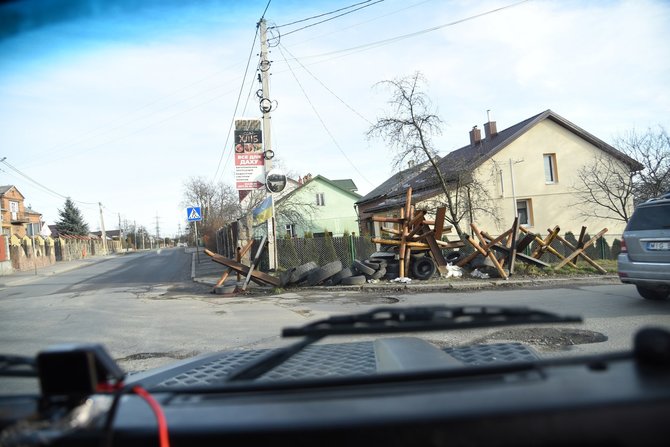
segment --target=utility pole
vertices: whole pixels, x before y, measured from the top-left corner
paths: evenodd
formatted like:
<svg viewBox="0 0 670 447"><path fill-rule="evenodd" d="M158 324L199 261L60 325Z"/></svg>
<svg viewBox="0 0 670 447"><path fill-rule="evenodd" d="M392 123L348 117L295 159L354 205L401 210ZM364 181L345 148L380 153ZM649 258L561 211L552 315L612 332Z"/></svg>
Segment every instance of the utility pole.
<svg viewBox="0 0 670 447"><path fill-rule="evenodd" d="M156 216L156 234L157 248L160 248L160 236L159 217L157 213Z"/></svg>
<svg viewBox="0 0 670 447"><path fill-rule="evenodd" d="M136 252L139 248L139 246L137 242L137 228L136 221L135 219L133 224L134 230L134 242L135 250Z"/></svg>
<svg viewBox="0 0 670 447"><path fill-rule="evenodd" d="M100 218L101 234L103 242L103 254L106 255L108 254L108 249L107 244L106 233L104 223L104 219L102 205L100 201L99 204Z"/></svg>
<svg viewBox="0 0 670 447"><path fill-rule="evenodd" d="M263 114L263 142L265 154L272 150L271 137L271 115L272 103L270 99L269 77L269 73L271 62L268 55L267 30L267 25L265 19L261 19L259 23L261 43L260 64L260 72L263 95L260 104L260 108ZM277 267L277 252L274 201L273 202L271 218L267 222L269 265L269 269L274 271ZM272 161L265 156L264 161L266 175L272 168ZM266 187L267 195L272 193Z"/></svg>
<svg viewBox="0 0 670 447"><path fill-rule="evenodd" d="M120 213L118 213L118 217L119 225L118 223L119 229L119 240L121 244L121 249L123 249L123 234L121 224L121 218Z"/></svg>

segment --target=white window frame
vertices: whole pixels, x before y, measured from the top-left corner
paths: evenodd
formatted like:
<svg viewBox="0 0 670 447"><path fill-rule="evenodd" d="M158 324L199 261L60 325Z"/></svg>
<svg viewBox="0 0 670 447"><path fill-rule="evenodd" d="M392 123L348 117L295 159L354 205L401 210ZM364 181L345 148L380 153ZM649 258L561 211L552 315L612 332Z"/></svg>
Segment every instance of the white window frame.
<svg viewBox="0 0 670 447"><path fill-rule="evenodd" d="M545 182L547 184L554 184L558 183L558 178L556 157L556 153L544 153L543 156L543 162Z"/></svg>
<svg viewBox="0 0 670 447"><path fill-rule="evenodd" d="M517 209L517 216L519 216L519 224L525 227L533 227L533 216L532 199L517 199L516 203ZM524 223L521 219L521 216L519 210L525 209L526 216L526 220ZM518 205L521 203L525 203L525 206L521 207Z"/></svg>
<svg viewBox="0 0 670 447"><path fill-rule="evenodd" d="M293 238L294 237L296 237L296 232L295 225L293 224L285 224L285 234L286 234Z"/></svg>
<svg viewBox="0 0 670 447"><path fill-rule="evenodd" d="M319 192L321 193L316 193L316 205L319 206L325 206L325 197L323 192Z"/></svg>

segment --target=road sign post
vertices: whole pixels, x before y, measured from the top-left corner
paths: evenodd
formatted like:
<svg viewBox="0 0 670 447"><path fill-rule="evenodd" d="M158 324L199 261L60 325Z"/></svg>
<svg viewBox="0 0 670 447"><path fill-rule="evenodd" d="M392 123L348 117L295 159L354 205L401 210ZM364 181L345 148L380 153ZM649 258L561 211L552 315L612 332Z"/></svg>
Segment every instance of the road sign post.
<svg viewBox="0 0 670 447"><path fill-rule="evenodd" d="M196 260L199 265L199 249L197 227L197 222L202 220L201 207L188 207L186 211L187 211L187 220L190 222L194 222L195 243L196 249Z"/></svg>

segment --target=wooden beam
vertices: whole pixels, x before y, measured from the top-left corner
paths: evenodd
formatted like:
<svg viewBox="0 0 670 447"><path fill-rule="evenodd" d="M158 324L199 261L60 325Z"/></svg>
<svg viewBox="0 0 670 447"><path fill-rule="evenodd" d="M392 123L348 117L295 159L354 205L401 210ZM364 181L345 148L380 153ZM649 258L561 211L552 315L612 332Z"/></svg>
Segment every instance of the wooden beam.
<svg viewBox="0 0 670 447"><path fill-rule="evenodd" d="M444 231L444 224L446 213L446 207L441 207L437 209L433 230L435 234L435 239L440 240Z"/></svg>
<svg viewBox="0 0 670 447"><path fill-rule="evenodd" d="M214 253L206 249L205 253L211 257L213 261L231 268L235 271L245 275L249 273L250 269L248 266ZM262 282L276 287L280 287L280 279L273 276L257 270L253 270L251 277Z"/></svg>
<svg viewBox="0 0 670 447"><path fill-rule="evenodd" d="M241 258L246 254L253 244L253 239L250 239L245 246L241 249L238 248L236 256L236 261L241 263ZM215 288L222 285L233 270L232 268L228 267L220 279L215 286Z"/></svg>
<svg viewBox="0 0 670 447"><path fill-rule="evenodd" d="M563 238L559 236L557 236L561 242L570 248L574 250L573 253L568 256L560 263L554 269L560 269L570 261L580 256L592 266L602 274L606 274L608 272L600 266L588 256L584 252L587 248L594 244L597 240L605 234L609 230L606 228L602 230L586 243L582 243L582 247L575 247ZM581 238L583 242L583 235Z"/></svg>
<svg viewBox="0 0 670 447"><path fill-rule="evenodd" d="M508 240L509 246L511 250L509 257L509 263L508 270L510 275L514 275L514 268L515 262L517 255L517 237L519 230L519 219L517 215L514 221L511 234Z"/></svg>
<svg viewBox="0 0 670 447"><path fill-rule="evenodd" d="M372 216L372 220L375 222L390 223L394 223L401 224L406 220L402 217L398 218L394 217L378 216Z"/></svg>
<svg viewBox="0 0 670 447"><path fill-rule="evenodd" d="M483 236L477 227L473 222L471 225L472 230L480 241L486 248L487 255L491 261L494 265L501 277L508 280L508 275L501 266L496 257L489 247L497 242L487 243Z"/></svg>

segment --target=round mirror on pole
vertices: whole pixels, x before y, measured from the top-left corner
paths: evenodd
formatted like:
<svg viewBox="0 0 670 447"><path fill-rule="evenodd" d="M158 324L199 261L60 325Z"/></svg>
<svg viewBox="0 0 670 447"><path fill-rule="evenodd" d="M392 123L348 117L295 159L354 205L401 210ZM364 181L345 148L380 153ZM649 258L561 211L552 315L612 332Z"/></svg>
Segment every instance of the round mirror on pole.
<svg viewBox="0 0 670 447"><path fill-rule="evenodd" d="M266 189L272 193L278 193L284 190L286 186L287 182L287 178L284 173L277 169L273 169L268 172L266 179Z"/></svg>

